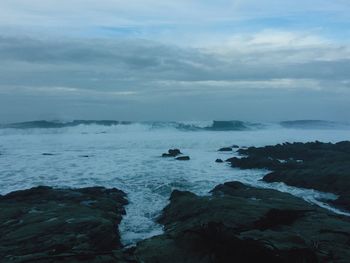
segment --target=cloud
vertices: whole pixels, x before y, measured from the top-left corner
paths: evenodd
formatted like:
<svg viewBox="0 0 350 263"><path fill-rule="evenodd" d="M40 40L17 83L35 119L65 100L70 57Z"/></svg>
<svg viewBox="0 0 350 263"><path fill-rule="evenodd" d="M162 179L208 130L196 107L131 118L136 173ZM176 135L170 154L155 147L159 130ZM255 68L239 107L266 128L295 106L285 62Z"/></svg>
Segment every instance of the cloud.
<svg viewBox="0 0 350 263"><path fill-rule="evenodd" d="M230 118L232 110L240 113L242 118L272 118L275 111L285 105L289 106L283 112L292 116L292 108L299 113L294 116L306 115L308 102L314 109L315 119L322 116L346 119L345 112L336 109L350 109L350 76L350 34L347 16L350 9L346 1L337 0L333 1L319 0L284 2L275 0L217 1L185 1L133 0L128 2L116 0L54 0L50 1L32 0L1 0L0 5L0 111L11 113L0 115L0 119L21 118L20 111L13 108L15 104L30 105L27 115L34 117L46 106L48 113L59 113L64 107L65 116L82 106L86 115L113 117L111 112L115 112L119 117L134 118L168 119L180 114L175 118L206 118L218 116ZM296 109L292 104L296 101L303 101L303 106ZM334 106L333 116L325 112ZM321 103L328 104L327 109L322 109ZM250 113L241 109L250 107ZM205 108L201 115L198 108ZM169 105L174 105L170 114ZM270 111L263 113L264 108Z"/></svg>
<svg viewBox="0 0 350 263"><path fill-rule="evenodd" d="M201 83L239 83L240 88L249 82L263 81L265 88L269 81L275 88L277 79L283 88L286 80L344 81L349 80L350 62L349 48L324 41L314 41L306 40L296 44L293 39L300 39L298 35L291 33L281 34L294 41L287 41L282 37L271 38L272 49L263 38L263 32L250 36L251 41L246 41L246 37L236 37L233 45L223 45L219 48L206 49L182 48L144 40L113 40L105 41L97 40L63 41L10 38L4 37L0 38L0 70L2 77L0 81L1 86L24 86L68 87L108 91L141 90L145 92L152 89L161 83L192 83L197 86ZM313 85L303 85L305 89ZM318 37L308 37L313 40ZM232 85L233 89L238 85Z"/></svg>
<svg viewBox="0 0 350 263"><path fill-rule="evenodd" d="M324 33L341 34L338 28L344 28L349 27L348 15L350 8L346 1L339 0L329 1L323 0L295 1L285 2L274 0L248 0L244 1L232 0L208 1L196 0L190 1L180 0L176 1L166 0L134 0L130 1L110 0L53 0L49 1L35 0L1 0L0 5L0 31L7 34L12 35L19 33L26 35L46 35L53 36L57 35L73 37L82 36L86 37L97 36L126 36L147 38L174 43L187 45L194 43L203 45L203 39L222 34L244 31L260 30L271 27L280 28L284 25L296 29L309 28L316 29Z"/></svg>

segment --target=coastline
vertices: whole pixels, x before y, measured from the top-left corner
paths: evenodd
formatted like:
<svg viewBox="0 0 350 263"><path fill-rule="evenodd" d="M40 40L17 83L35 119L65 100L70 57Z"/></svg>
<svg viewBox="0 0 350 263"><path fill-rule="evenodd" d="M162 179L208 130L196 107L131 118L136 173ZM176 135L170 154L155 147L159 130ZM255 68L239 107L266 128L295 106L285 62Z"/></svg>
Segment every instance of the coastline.
<svg viewBox="0 0 350 263"><path fill-rule="evenodd" d="M165 227L163 234L138 242L135 247L125 248L121 245L117 228L125 212L124 207L127 203L127 196L121 190L98 187L77 189L54 189L50 187L38 187L27 190L13 192L0 197L0 206L7 211L3 216L0 230L2 234L0 255L9 262L79 262L84 259L93 262L149 262L199 262L229 262L234 259L243 262L253 262L258 259L264 259L273 262L345 262L350 259L350 253L348 249L350 242L350 217L338 215L289 194L267 189L251 187L238 182L228 182L216 186L209 196L199 196L190 192L175 190L171 193L170 202L163 210L157 221ZM329 169L336 168L340 161L343 167L348 167L350 142L343 142L334 144L315 142L313 143L297 143L255 148L239 149L240 158L234 157L227 160L232 166L244 169L258 168L271 169L271 173L264 177L265 181L278 172L280 181L284 181L283 176L292 172L293 176L305 176L304 169L308 169L307 176L318 170L318 164L328 165ZM340 194L340 200L331 202L345 209L350 206L342 188L335 193ZM322 181L314 183L314 188L331 192L334 186L321 184ZM86 235L85 240L66 239L73 236ZM305 187L305 179L302 183L294 186ZM21 243L22 248L18 250L13 249ZM78 219L75 224L70 218ZM344 179L343 172L339 178ZM345 187L347 182L341 184ZM75 227L70 227L73 222Z"/></svg>

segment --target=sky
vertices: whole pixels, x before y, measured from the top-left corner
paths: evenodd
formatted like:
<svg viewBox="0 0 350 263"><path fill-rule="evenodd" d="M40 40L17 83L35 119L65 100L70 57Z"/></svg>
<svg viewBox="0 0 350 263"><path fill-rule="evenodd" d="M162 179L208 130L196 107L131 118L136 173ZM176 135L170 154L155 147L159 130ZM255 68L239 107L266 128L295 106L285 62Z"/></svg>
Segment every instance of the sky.
<svg viewBox="0 0 350 263"><path fill-rule="evenodd" d="M107 119L136 121L153 120L225 120L270 121L302 119L317 119L343 121L350 121L350 2L346 0L296 0L292 1L272 0L215 0L178 1L158 0L0 0L0 123L36 120Z"/></svg>

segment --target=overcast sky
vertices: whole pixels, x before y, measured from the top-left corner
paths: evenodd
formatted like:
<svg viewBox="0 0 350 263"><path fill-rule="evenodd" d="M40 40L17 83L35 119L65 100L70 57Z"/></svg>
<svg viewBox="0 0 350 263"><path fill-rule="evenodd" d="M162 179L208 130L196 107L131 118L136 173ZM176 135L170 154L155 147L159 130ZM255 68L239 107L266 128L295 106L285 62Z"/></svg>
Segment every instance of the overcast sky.
<svg viewBox="0 0 350 263"><path fill-rule="evenodd" d="M44 119L53 120L92 119L141 120L190 120L235 119L255 121L270 121L300 119L318 119L350 121L350 2L346 0L239 0L235 1L223 0L210 1L206 0L147 0L0 0L0 122L9 122Z"/></svg>

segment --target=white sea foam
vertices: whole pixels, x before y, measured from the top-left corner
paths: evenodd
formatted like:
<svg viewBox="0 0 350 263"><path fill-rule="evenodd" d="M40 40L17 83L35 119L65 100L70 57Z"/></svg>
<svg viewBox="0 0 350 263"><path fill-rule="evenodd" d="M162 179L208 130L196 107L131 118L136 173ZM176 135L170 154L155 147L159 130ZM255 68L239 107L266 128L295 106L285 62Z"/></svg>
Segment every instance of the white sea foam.
<svg viewBox="0 0 350 263"><path fill-rule="evenodd" d="M254 186L271 188L290 193L332 210L319 199L336 198L332 195L288 186L281 184L269 184L259 181L267 172L262 170L245 170L233 169L227 164L220 164L213 162L218 158L227 159L236 153L217 152L218 148L235 144L242 146L260 146L285 142L298 141L304 142L316 140L330 142L350 139L349 130L309 130L287 129L275 126L266 129L247 131L204 131L196 132L184 131L174 128L154 128L149 124L133 123L135 124L106 126L100 125L80 125L72 127L45 129L0 129L0 168L1 194L38 185L47 185L59 187L81 187L99 185L119 188L127 193L130 204L126 207L127 213L120 226L123 244L131 244L142 239L161 233L163 228L154 221L168 201L171 191L175 189L192 191L201 195L205 195L218 184L229 181L237 180ZM184 153L192 156L188 162L159 157L164 151L174 147L180 148ZM45 156L41 153L53 153L53 156ZM81 157L88 154L89 158Z"/></svg>

